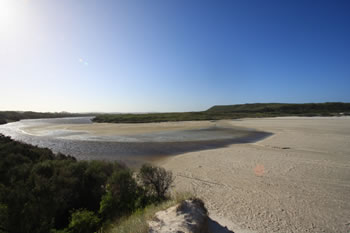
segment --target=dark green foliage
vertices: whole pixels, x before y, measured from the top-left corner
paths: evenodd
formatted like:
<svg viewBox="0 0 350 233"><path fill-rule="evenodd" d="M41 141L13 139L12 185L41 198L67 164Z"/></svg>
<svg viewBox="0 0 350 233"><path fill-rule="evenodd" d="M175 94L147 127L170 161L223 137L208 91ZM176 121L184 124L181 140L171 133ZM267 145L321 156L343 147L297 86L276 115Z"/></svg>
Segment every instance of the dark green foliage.
<svg viewBox="0 0 350 233"><path fill-rule="evenodd" d="M126 167L114 162L94 161L78 161L72 157L61 154L55 155L48 149L44 149L14 141L0 134L0 232L16 232L27 233L31 232L42 233L60 233L93 232L104 222L127 215L140 208L164 198L168 188L167 184L173 178L163 169L149 166L145 166L142 171L145 186L141 186L137 183L131 171ZM146 175L155 176L147 183ZM155 195L155 198L149 194Z"/></svg>
<svg viewBox="0 0 350 233"><path fill-rule="evenodd" d="M94 212L83 209L76 211L72 213L71 220L68 227L68 232L71 233L91 233L95 232L99 229L101 222L101 221L94 213Z"/></svg>
<svg viewBox="0 0 350 233"><path fill-rule="evenodd" d="M0 203L0 231L1 233L3 232L7 232L8 226L8 209L7 205ZM1 189L0 191L1 193Z"/></svg>
<svg viewBox="0 0 350 233"><path fill-rule="evenodd" d="M263 113L282 114L280 115L287 114L297 114L295 115L304 114L316 114L314 115L331 114L349 112L350 110L350 103L318 103L296 104L272 103L265 103L263 104L259 103L254 104L230 105L214 106L206 111L208 112L235 113Z"/></svg>
<svg viewBox="0 0 350 233"><path fill-rule="evenodd" d="M99 209L100 214L104 217L104 219L116 217L120 217L125 214L130 213L138 207L136 205L138 197L138 190L139 188L136 183L132 176L131 172L127 170L116 170L107 181L107 193L103 197L100 206L100 211Z"/></svg>
<svg viewBox="0 0 350 233"><path fill-rule="evenodd" d="M141 167L138 177L143 185L147 188L148 193L153 196L158 200L162 200L166 199L166 194L173 182L173 177L171 172L170 171L166 171L164 168L158 167L153 166L148 164L146 164Z"/></svg>
<svg viewBox="0 0 350 233"><path fill-rule="evenodd" d="M341 114L345 115L350 113L350 103L321 103L299 104L268 103L261 104L256 104L231 105L223 106L214 106L206 111L198 112L161 113L135 114L105 114L99 115L93 120L96 122L128 123L166 122L167 121L181 121L204 120L239 119L237 118L252 117L265 117L288 116L337 116Z"/></svg>
<svg viewBox="0 0 350 233"><path fill-rule="evenodd" d="M71 210L84 208L91 211L98 212L101 199L105 192L105 186L109 177L116 171L128 171L127 168L115 163L99 161L77 161L72 157L61 155L55 156L50 150L44 149L13 141L10 138L0 135L0 218L7 221L0 221L0 228L4 228L11 232L50 232L50 229L62 229L68 225Z"/></svg>

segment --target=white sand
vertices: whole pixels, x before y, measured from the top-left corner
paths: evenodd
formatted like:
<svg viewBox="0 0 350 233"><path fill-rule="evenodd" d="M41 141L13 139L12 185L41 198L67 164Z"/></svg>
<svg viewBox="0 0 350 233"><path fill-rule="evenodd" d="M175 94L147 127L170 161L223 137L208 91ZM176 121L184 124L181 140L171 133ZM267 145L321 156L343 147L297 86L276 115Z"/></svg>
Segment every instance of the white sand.
<svg viewBox="0 0 350 233"><path fill-rule="evenodd" d="M224 148L188 153L174 157L162 163L164 167L173 171L176 176L176 190L181 191L192 191L204 200L212 218L222 224L226 225L237 233L248 232L350 232L350 117L344 117L310 118L287 117L283 118L247 119L231 122L234 126L249 127L274 133L274 135L262 141L248 144L237 144Z"/></svg>

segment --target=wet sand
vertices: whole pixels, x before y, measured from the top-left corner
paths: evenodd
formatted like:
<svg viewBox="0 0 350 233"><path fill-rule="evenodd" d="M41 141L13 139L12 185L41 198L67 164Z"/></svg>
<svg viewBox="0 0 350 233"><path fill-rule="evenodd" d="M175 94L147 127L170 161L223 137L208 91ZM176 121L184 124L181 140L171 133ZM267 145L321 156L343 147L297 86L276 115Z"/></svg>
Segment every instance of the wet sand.
<svg viewBox="0 0 350 233"><path fill-rule="evenodd" d="M224 127L226 126L233 127L225 121L214 122L212 121L186 121L184 122L172 122L150 123L124 124L103 123L81 124L47 124L38 126L38 125L26 127L21 128L27 133L40 136L43 132L57 130L68 130L86 132L98 136L125 135L129 135L151 133L171 131L176 131L191 130L207 128L214 127Z"/></svg>
<svg viewBox="0 0 350 233"><path fill-rule="evenodd" d="M244 144L235 144L227 147L187 153L173 157L160 164L164 167L173 171L176 177L175 182L177 191L192 191L204 200L212 218L221 224L226 225L237 233L246 232L350 232L350 117L344 117L285 117L281 118L248 119L231 121L232 126L253 128L260 130L274 133L275 134L259 142Z"/></svg>
<svg viewBox="0 0 350 233"><path fill-rule="evenodd" d="M0 126L0 133L10 136L14 139L42 147L50 148L56 153L60 153L72 155L78 159L87 160L95 159L102 160L114 160L122 162L131 167L136 168L146 162L153 162L162 160L176 155L195 151L211 149L222 147L235 143L247 143L259 140L271 135L270 134L240 127L234 127L225 121L215 122L206 121L204 122L180 122L136 124L107 124L91 123L91 117L48 119L26 120L22 121Z"/></svg>

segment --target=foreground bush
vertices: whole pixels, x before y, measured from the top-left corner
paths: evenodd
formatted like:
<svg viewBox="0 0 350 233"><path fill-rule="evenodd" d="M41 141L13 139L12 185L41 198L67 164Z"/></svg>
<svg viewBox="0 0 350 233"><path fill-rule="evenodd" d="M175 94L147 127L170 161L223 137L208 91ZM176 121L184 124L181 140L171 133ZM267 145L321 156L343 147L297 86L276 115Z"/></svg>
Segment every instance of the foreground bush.
<svg viewBox="0 0 350 233"><path fill-rule="evenodd" d="M115 171L109 178L107 182L106 193L102 198L100 205L99 213L106 219L124 215L131 212L137 208L138 191L139 187L137 186L136 181L133 179L131 171L123 170L121 171Z"/></svg>
<svg viewBox="0 0 350 233"><path fill-rule="evenodd" d="M170 171L166 171L164 168L158 167L153 166L148 164L146 164L141 167L140 172L138 176L142 184L146 187L148 191L151 195L155 195L156 200L165 200L166 198L166 194L173 182L173 177L171 172Z"/></svg>
<svg viewBox="0 0 350 233"><path fill-rule="evenodd" d="M78 161L74 158L60 154L55 156L51 150L41 148L14 141L7 137L0 135L0 233L4 232L29 233L34 232L38 233L59 232L94 232L102 222L118 219L146 206L157 200L165 197L165 193L169 188L173 177L164 170L146 165L142 171L143 183L138 183L129 168L114 162L94 161ZM150 197L155 191L157 198Z"/></svg>
<svg viewBox="0 0 350 233"><path fill-rule="evenodd" d="M95 212L84 210L78 210L72 213L71 221L68 228L68 232L71 233L91 233L95 232L99 229L101 220L93 213Z"/></svg>

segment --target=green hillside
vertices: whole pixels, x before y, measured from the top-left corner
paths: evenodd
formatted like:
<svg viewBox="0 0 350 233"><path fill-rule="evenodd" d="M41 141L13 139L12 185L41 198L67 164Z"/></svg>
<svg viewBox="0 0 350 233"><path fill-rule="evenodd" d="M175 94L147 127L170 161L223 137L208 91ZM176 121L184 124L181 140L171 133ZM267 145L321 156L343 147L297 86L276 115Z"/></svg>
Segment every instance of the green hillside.
<svg viewBox="0 0 350 233"><path fill-rule="evenodd" d="M316 103L296 104L274 103L257 103L253 104L231 105L220 105L214 106L207 110L209 112L228 112L233 113L231 112L244 113L264 113L287 114L313 114L317 115L341 113L350 112L350 103L342 103L338 102L336 103Z"/></svg>
<svg viewBox="0 0 350 233"><path fill-rule="evenodd" d="M155 122L178 121L209 120L234 119L249 117L265 117L288 116L329 116L350 115L350 103L318 103L296 104L272 103L258 103L254 104L230 105L222 105L214 106L205 111L199 112L162 113L129 114L102 114L93 119L96 122L123 123L144 123Z"/></svg>

